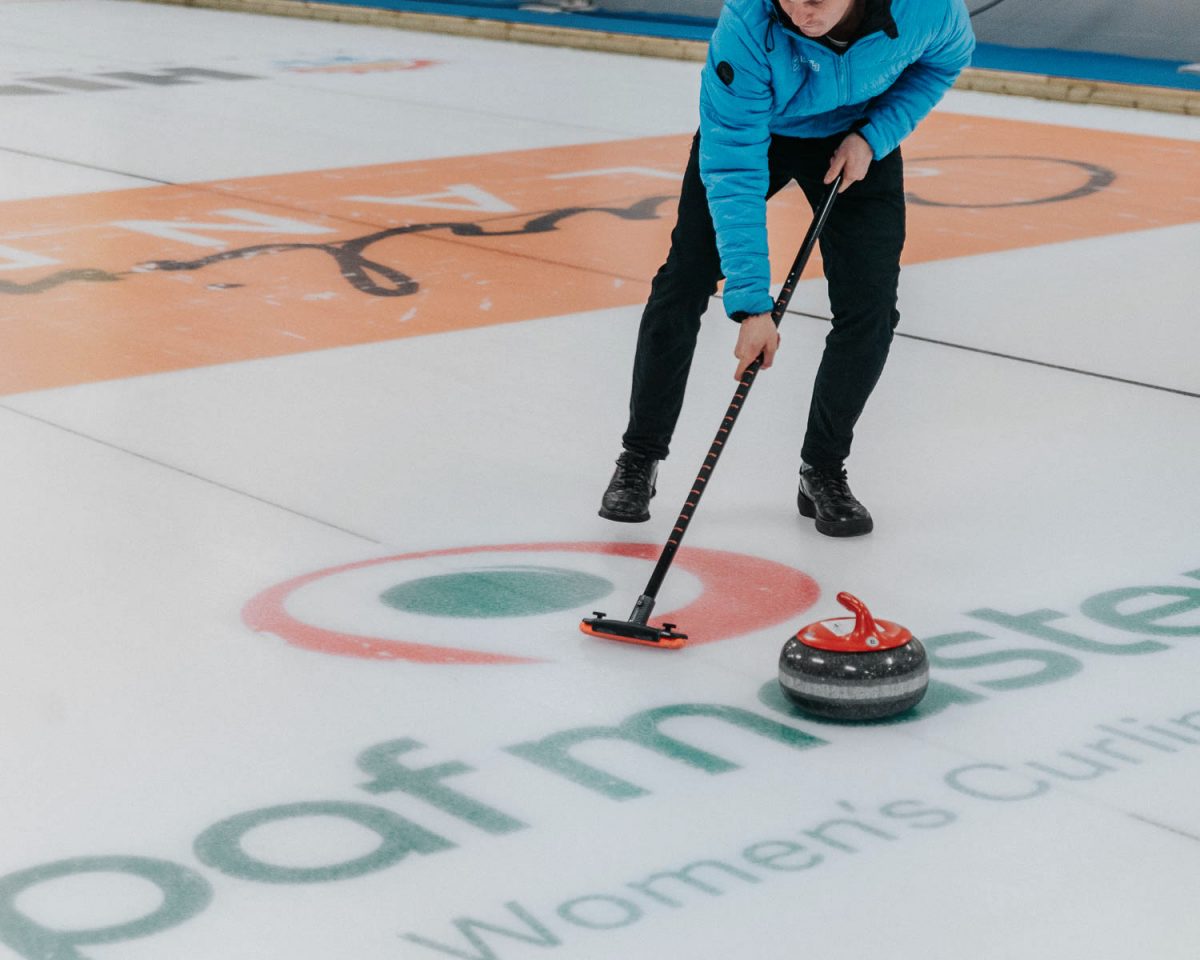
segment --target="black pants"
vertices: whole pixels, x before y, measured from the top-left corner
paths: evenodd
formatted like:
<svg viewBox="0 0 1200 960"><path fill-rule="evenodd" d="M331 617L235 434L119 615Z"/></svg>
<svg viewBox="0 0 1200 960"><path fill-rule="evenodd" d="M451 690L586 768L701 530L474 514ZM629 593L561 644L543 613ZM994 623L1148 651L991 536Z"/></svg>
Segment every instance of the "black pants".
<svg viewBox="0 0 1200 960"><path fill-rule="evenodd" d="M902 158L898 149L881 160L873 161L865 178L849 187L837 200L819 240L834 318L814 384L801 458L817 467L838 467L849 455L853 430L882 371L899 317L896 306L900 256L906 234ZM640 325L633 374L629 424L623 438L624 449L656 459L665 459L682 404L701 319L722 275L705 189L699 175L697 134L686 169L670 251L654 279ZM816 140L773 136L769 149L769 197L796 179L814 209L826 189L822 183L831 155L845 135Z"/></svg>

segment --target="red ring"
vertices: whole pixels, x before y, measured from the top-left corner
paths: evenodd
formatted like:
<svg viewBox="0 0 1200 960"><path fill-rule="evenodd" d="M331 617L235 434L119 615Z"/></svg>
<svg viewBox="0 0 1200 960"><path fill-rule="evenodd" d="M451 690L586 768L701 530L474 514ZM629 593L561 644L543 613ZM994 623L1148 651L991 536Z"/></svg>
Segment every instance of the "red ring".
<svg viewBox="0 0 1200 960"><path fill-rule="evenodd" d="M286 611L286 599L296 590L325 577L397 561L487 552L578 552L656 560L661 548L652 544L597 542L568 542L474 546L427 551L361 561L304 575L276 585L252 598L243 609L243 620L252 630L277 636L290 644L316 652L369 659L466 664L509 664L542 662L534 659L338 632L302 622ZM771 626L811 608L821 593L815 581L802 571L758 557L701 548L683 548L673 562L700 578L705 590L694 602L661 616L679 624L697 624L687 646L716 642ZM564 625L564 639L573 632Z"/></svg>

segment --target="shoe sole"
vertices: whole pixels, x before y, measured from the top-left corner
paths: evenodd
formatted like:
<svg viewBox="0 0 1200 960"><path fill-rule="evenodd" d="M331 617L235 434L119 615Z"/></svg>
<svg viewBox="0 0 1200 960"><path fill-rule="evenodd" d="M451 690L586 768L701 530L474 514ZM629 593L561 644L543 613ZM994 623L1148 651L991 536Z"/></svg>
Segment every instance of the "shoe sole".
<svg viewBox="0 0 1200 960"><path fill-rule="evenodd" d="M647 521L651 518L649 512L639 515L622 514L608 511L602 508L597 512L600 517L611 521L627 523L638 523Z"/></svg>
<svg viewBox="0 0 1200 960"><path fill-rule="evenodd" d="M602 505L598 512L599 517L615 522L630 523L639 523L648 521L651 515L648 510L642 514L638 515L625 514L608 510ZM651 499L656 495L657 491L656 487L652 486L650 494Z"/></svg>
<svg viewBox="0 0 1200 960"><path fill-rule="evenodd" d="M869 517L865 519L842 521L829 521L818 518L814 502L804 494L800 492L797 502L800 514L806 518L815 520L815 526L818 532L829 537L841 538L865 535L873 530L873 519Z"/></svg>

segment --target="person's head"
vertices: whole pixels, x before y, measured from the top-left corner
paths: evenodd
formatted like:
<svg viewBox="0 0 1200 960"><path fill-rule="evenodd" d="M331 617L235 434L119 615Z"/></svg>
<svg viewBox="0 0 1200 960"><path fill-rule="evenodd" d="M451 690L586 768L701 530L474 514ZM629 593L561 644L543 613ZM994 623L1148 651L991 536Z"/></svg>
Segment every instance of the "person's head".
<svg viewBox="0 0 1200 960"><path fill-rule="evenodd" d="M823 37L850 16L856 4L856 0L778 0L784 12L800 32L807 36L815 38Z"/></svg>

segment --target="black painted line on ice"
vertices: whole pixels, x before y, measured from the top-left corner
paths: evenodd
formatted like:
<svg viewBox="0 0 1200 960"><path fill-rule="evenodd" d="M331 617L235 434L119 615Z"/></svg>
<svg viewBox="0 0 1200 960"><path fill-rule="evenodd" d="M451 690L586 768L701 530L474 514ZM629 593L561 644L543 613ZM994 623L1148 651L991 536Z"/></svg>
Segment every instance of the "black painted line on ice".
<svg viewBox="0 0 1200 960"><path fill-rule="evenodd" d="M1131 818L1174 834L1195 841L1200 842L1200 836L1188 832L1170 825L1165 824L1148 818L1138 814L1128 813Z"/></svg>
<svg viewBox="0 0 1200 960"><path fill-rule="evenodd" d="M112 174L162 185L176 185L174 182L131 172L118 170L84 162L51 155L38 153L7 146L0 146L0 151L21 156L63 164L90 170Z"/></svg>
<svg viewBox="0 0 1200 960"><path fill-rule="evenodd" d="M283 201L244 196L236 191L220 189L219 183L183 183L151 177L0 145L0 152L4 152L127 177L161 185L184 187L228 200L247 200L257 205L270 207L307 217L323 217L328 220L358 227L373 227L379 230L389 229L388 225L371 220L357 219L291 204ZM535 255L493 249L494 253L552 266L562 266L628 283L647 283L644 279L584 265L570 263ZM523 213L505 213L475 221L481 225L509 220L516 216L539 216L552 213L552 209ZM478 245L463 242L456 238L423 233L420 238L477 249ZM240 178L227 178L234 181Z"/></svg>
<svg viewBox="0 0 1200 960"><path fill-rule="evenodd" d="M1104 380L1173 394L1194 399L1200 399L1200 393L1165 386L1067 366L948 341L925 337L896 330L895 336L901 338L927 343L978 354ZM831 323L831 318L801 311L787 311L798 315Z"/></svg>
<svg viewBox="0 0 1200 960"><path fill-rule="evenodd" d="M363 225L386 230L386 225L333 214L267 198L245 196L235 191L222 189L220 184L250 177L230 177L217 181L173 181L63 158L0 145L0 152L8 153L126 177L164 186L175 186L233 201L248 201L260 206L276 208L307 217L322 217L357 227Z"/></svg>
<svg viewBox="0 0 1200 960"><path fill-rule="evenodd" d="M383 545L382 541L273 501L138 452L33 414L1 403L0 409L36 422L170 471L289 514L379 546Z"/></svg>
<svg viewBox="0 0 1200 960"><path fill-rule="evenodd" d="M425 233L412 235L416 239L444 243L475 250L482 249L503 256L552 267L560 267L631 284L641 284L649 288L650 281L642 277L628 275L581 263L574 263L544 255L531 254L510 250L502 250L490 247L484 247L466 242L472 239L486 239L486 236L460 238L443 234ZM476 221L481 224L495 223L498 219L512 219L512 214L505 217ZM535 216L553 211L537 211Z"/></svg>

